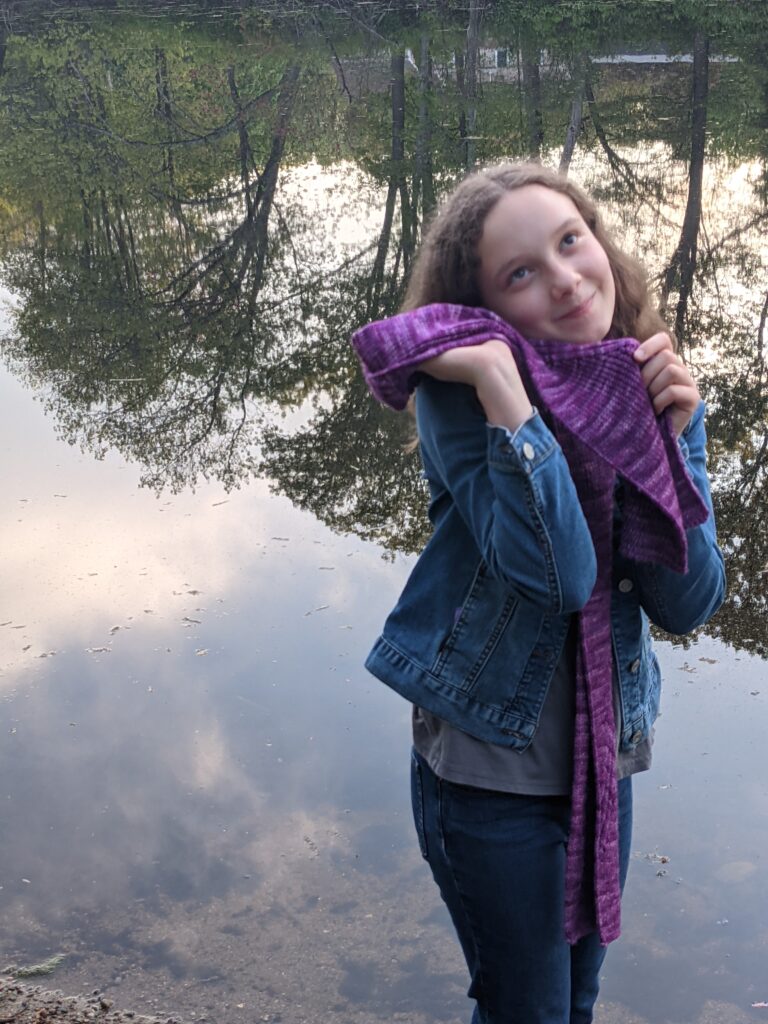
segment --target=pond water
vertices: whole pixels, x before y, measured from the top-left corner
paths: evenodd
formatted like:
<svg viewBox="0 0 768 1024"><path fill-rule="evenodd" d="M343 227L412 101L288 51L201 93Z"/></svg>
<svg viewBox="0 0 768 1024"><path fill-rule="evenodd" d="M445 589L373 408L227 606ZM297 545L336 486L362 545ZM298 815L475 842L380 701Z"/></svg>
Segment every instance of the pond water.
<svg viewBox="0 0 768 1024"><path fill-rule="evenodd" d="M0 2L0 470L0 715L0 968L66 957L45 983L73 991L101 988L125 1006L197 1020L456 1024L469 1018L464 971L451 928L412 835L408 795L409 708L361 666L428 530L417 460L404 450L411 426L367 397L346 339L356 326L396 310L422 222L442 192L474 162L537 154L558 165L571 126L570 174L596 192L621 239L645 260L709 404L710 461L731 592L721 613L693 638L658 637L665 688L652 771L636 778L636 823L622 939L609 952L597 1020L601 1024L739 1023L764 1019L768 997L768 866L765 853L768 594L766 323L766 9L747 5L631 3L610 10L598 2L401 5L375 4L98 4L68 7Z"/></svg>

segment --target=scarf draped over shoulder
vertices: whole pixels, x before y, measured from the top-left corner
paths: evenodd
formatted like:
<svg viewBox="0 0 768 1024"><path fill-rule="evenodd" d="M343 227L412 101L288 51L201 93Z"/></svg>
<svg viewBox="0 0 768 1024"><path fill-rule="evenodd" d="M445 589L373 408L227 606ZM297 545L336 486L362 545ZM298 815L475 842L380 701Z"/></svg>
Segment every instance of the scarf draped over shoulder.
<svg viewBox="0 0 768 1024"><path fill-rule="evenodd" d="M709 512L690 478L668 416L657 417L633 354L639 343L630 337L585 344L527 340L496 314L484 309L450 304L433 304L367 325L351 337L369 389L380 402L402 411L419 379L419 364L449 349L499 339L509 344L531 401L547 416L564 454L591 534L597 560L597 581L588 602L577 615L576 701L571 821L566 864L565 934L571 944L595 930L605 945L620 935L620 899L616 765L616 725L612 711L613 665L610 621L614 530L614 493L617 474L625 483L619 542L620 553L633 561L659 564L681 573L687 572L687 530L704 522Z"/></svg>

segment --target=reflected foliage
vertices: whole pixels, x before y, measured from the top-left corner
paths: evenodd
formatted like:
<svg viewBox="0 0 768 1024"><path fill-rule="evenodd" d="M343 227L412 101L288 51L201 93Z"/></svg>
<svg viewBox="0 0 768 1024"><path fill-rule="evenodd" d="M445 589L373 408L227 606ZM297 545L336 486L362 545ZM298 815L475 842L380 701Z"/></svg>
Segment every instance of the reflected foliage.
<svg viewBox="0 0 768 1024"><path fill-rule="evenodd" d="M706 391L718 518L732 577L729 602L706 630L767 656L768 526L765 522L768 421L764 348L768 300L761 234L766 226L767 5L710 4L701 0L553 3L543 0L436 0L432 3L266 2L152 4L120 1L61 5L0 1L0 280L17 297L13 334L2 343L6 363L42 394L64 438L100 456L114 448L139 464L148 486L178 489L212 477L232 488L258 474L335 529L375 540L390 552L417 552L429 532L417 455L407 451L412 422L379 409L365 393L347 338L358 325L396 312L421 233L441 194L475 164L505 157L538 157L580 176L649 265L670 323Z"/></svg>

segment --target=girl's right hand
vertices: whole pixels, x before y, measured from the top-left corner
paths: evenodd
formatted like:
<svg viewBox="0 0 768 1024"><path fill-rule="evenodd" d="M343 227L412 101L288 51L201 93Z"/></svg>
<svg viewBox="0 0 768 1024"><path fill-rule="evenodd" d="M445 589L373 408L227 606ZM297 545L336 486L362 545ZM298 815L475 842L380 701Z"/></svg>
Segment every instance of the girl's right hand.
<svg viewBox="0 0 768 1024"><path fill-rule="evenodd" d="M513 430L532 415L533 409L526 392L511 350L507 343L499 339L492 339L479 345L455 347L419 364L418 370L443 381L468 384L474 387L489 422Z"/></svg>

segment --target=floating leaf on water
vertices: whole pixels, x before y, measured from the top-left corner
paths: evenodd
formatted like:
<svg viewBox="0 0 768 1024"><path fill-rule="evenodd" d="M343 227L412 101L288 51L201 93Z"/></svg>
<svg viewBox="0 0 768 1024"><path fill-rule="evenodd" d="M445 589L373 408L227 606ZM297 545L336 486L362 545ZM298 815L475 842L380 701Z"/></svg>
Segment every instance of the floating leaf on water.
<svg viewBox="0 0 768 1024"><path fill-rule="evenodd" d="M304 614L304 618L316 612L328 609L329 605L325 604L317 607L308 611Z"/></svg>
<svg viewBox="0 0 768 1024"><path fill-rule="evenodd" d="M209 653L209 649L199 649L195 651L195 656L202 657L200 656L205 656Z"/></svg>
<svg viewBox="0 0 768 1024"><path fill-rule="evenodd" d="M718 659L704 657L700 657L698 660L705 663L712 664L716 664L718 661Z"/></svg>

